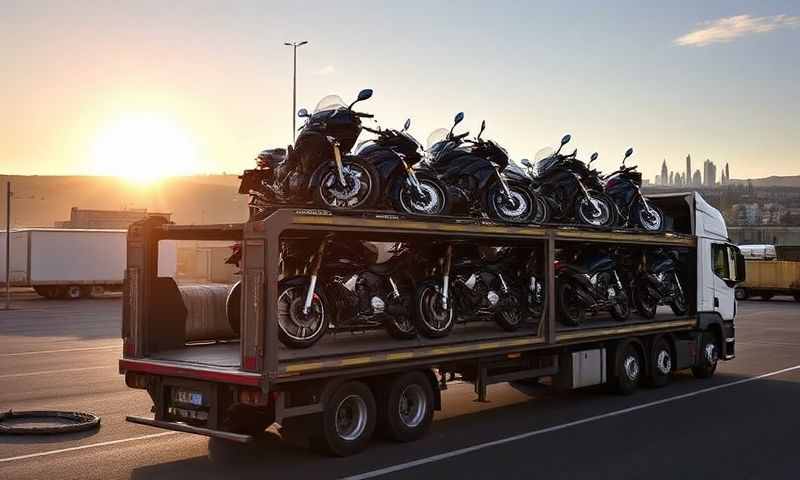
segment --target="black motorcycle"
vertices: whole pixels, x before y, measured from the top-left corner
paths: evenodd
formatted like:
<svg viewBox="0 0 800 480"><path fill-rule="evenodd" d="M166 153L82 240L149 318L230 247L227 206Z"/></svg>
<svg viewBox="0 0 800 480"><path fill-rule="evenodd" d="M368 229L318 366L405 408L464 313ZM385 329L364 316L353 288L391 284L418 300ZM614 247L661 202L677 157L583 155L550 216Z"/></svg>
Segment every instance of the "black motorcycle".
<svg viewBox="0 0 800 480"><path fill-rule="evenodd" d="M571 326L581 325L585 320L587 312L609 311L615 320L624 321L630 316L630 308L628 296L617 272L616 262L608 252L593 253L580 251L568 262L559 260L556 265L556 277L559 313L562 323Z"/></svg>
<svg viewBox="0 0 800 480"><path fill-rule="evenodd" d="M612 199L604 192L602 183L597 171L590 168L590 163L597 158L597 153L593 154L588 165L577 159L577 150L567 155L561 155L561 150L571 139L571 135L564 135L556 152L545 148L537 154L536 164L526 163L530 171L534 188L538 194L545 198L548 211L541 215L548 221L554 221L562 223L570 223L573 219L581 224L602 227L612 227L616 221L616 208Z"/></svg>
<svg viewBox="0 0 800 480"><path fill-rule="evenodd" d="M669 305L675 315L682 316L686 314L688 310L687 297L678 273L679 255L675 250L658 249L642 253L641 262L634 280L633 291L633 302L638 314L647 319L654 318L658 305Z"/></svg>
<svg viewBox="0 0 800 480"><path fill-rule="evenodd" d="M633 153L633 149L629 148L626 152L621 165L619 169L606 176L605 192L609 195L616 204L619 214L619 225L624 227L637 226L651 232L660 232L664 227L664 214L658 207L647 201L646 197L641 193L642 174L636 170L638 166L626 167L625 162Z"/></svg>
<svg viewBox="0 0 800 480"><path fill-rule="evenodd" d="M355 156L347 155L354 145L362 129L361 118L373 118L371 114L353 111L352 107L357 103L372 97L372 90L366 89L359 93L357 99L348 106L336 95L327 96L320 101L311 115L303 108L297 114L307 121L302 127L293 148L264 150L257 159L259 168L245 171L240 184L240 193L251 194L251 217L259 215L273 207L275 203L305 203L310 202L319 207L335 209L366 209L374 205L380 193L380 178L372 164Z"/></svg>
<svg viewBox="0 0 800 480"><path fill-rule="evenodd" d="M450 210L450 203L445 185L434 175L428 172L416 171L412 167L422 160L424 151L422 146L408 131L410 124L410 118L402 130L362 128L377 135L375 139L362 142L354 152L356 156L371 163L378 172L385 193L381 197L387 200L387 206L404 213L422 215L447 215Z"/></svg>
<svg viewBox="0 0 800 480"><path fill-rule="evenodd" d="M426 160L418 165L418 171L432 172L447 186L449 195L453 203L453 210L459 213L474 216L481 216L485 213L492 219L510 223L529 223L535 214L536 208L535 194L525 186L509 182L501 173L510 162L507 150L494 141L480 139L486 125L483 121L478 136L472 140L465 140L469 132L458 135L453 135L453 130L464 118L463 112L455 116L454 123L450 130L440 129L429 136Z"/></svg>
<svg viewBox="0 0 800 480"><path fill-rule="evenodd" d="M399 339L410 339L416 337L411 302L414 295L415 284L413 271L420 262L414 260L415 254L407 244L397 244L390 252L393 256L385 262L377 263L378 253L373 243L326 236L315 251L304 257L308 259L306 274L285 278L278 283L278 315L279 339L287 346L293 348L306 348L318 341L327 331L330 325L337 330L357 331L382 327L393 337Z"/></svg>
<svg viewBox="0 0 800 480"><path fill-rule="evenodd" d="M519 328L527 316L523 304L524 292L516 280L518 276L514 270L519 267L518 260L508 247L478 247L471 245L461 245L445 244L436 274L421 282L417 288L416 303L418 310L416 317L417 330L423 335L430 338L444 337L450 333L456 320L462 322L492 319L504 330L513 331Z"/></svg>

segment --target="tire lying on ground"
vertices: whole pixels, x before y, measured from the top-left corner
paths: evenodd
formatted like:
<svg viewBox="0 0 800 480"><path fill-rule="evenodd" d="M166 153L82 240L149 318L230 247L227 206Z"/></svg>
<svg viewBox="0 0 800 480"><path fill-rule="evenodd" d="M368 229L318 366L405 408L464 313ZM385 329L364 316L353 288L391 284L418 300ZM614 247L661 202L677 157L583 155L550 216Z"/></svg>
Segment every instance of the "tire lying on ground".
<svg viewBox="0 0 800 480"><path fill-rule="evenodd" d="M0 414L0 434L27 435L38 435L72 433L98 428L100 424L100 417L92 413L53 411L10 411ZM53 423L47 424L48 419ZM22 424L15 425L18 422Z"/></svg>

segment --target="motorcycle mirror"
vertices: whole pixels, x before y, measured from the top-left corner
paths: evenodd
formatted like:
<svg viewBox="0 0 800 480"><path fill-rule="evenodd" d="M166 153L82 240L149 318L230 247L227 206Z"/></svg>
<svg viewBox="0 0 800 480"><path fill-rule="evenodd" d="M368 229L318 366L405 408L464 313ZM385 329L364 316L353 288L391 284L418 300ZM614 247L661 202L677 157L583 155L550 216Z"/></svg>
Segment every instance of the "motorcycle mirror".
<svg viewBox="0 0 800 480"><path fill-rule="evenodd" d="M629 158L633 153L633 148L631 147L632 148L628 148L623 159L622 164L624 167L626 159Z"/></svg>
<svg viewBox="0 0 800 480"><path fill-rule="evenodd" d="M454 123L453 127L454 127L458 124L463 121L464 117L464 113L462 112L458 112L454 118Z"/></svg>
<svg viewBox="0 0 800 480"><path fill-rule="evenodd" d="M484 119L481 124L481 126L478 136L477 134L477 139L480 139L481 136L486 127L486 123Z"/></svg>
<svg viewBox="0 0 800 480"><path fill-rule="evenodd" d="M307 109L303 108L302 108L298 111L297 116L303 118L310 117L309 113L308 113Z"/></svg>
<svg viewBox="0 0 800 480"><path fill-rule="evenodd" d="M594 152L590 157L590 164L595 161L598 157L598 153L596 152Z"/></svg>
<svg viewBox="0 0 800 480"><path fill-rule="evenodd" d="M561 138L561 144L562 146L570 142L571 138L571 134L567 134Z"/></svg>
<svg viewBox="0 0 800 480"><path fill-rule="evenodd" d="M365 89L363 90L362 90L358 93L357 98L353 103L352 102L348 108L349 109L350 109L357 103L364 100L370 99L374 91L371 89Z"/></svg>
<svg viewBox="0 0 800 480"><path fill-rule="evenodd" d="M404 124L403 131L407 131L410 127L411 126L411 122L410 118L406 120Z"/></svg>

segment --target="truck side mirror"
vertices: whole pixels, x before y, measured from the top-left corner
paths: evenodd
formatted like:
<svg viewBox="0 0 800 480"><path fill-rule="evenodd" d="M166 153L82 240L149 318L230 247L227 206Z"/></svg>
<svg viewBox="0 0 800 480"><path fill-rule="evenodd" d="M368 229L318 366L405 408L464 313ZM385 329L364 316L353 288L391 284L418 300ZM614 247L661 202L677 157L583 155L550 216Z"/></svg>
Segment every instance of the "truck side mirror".
<svg viewBox="0 0 800 480"><path fill-rule="evenodd" d="M746 279L746 266L744 257L741 253L738 248L735 248L735 281L738 283L744 282Z"/></svg>

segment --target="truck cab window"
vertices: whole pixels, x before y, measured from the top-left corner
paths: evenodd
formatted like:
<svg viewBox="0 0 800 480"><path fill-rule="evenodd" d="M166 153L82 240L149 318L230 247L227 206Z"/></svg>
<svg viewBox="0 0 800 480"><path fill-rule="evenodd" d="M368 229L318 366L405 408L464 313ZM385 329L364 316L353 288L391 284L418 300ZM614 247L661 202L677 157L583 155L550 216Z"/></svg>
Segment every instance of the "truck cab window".
<svg viewBox="0 0 800 480"><path fill-rule="evenodd" d="M724 280L728 280L731 278L730 271L729 250L725 244L716 244L716 243L711 246L712 250L713 268L715 275Z"/></svg>

